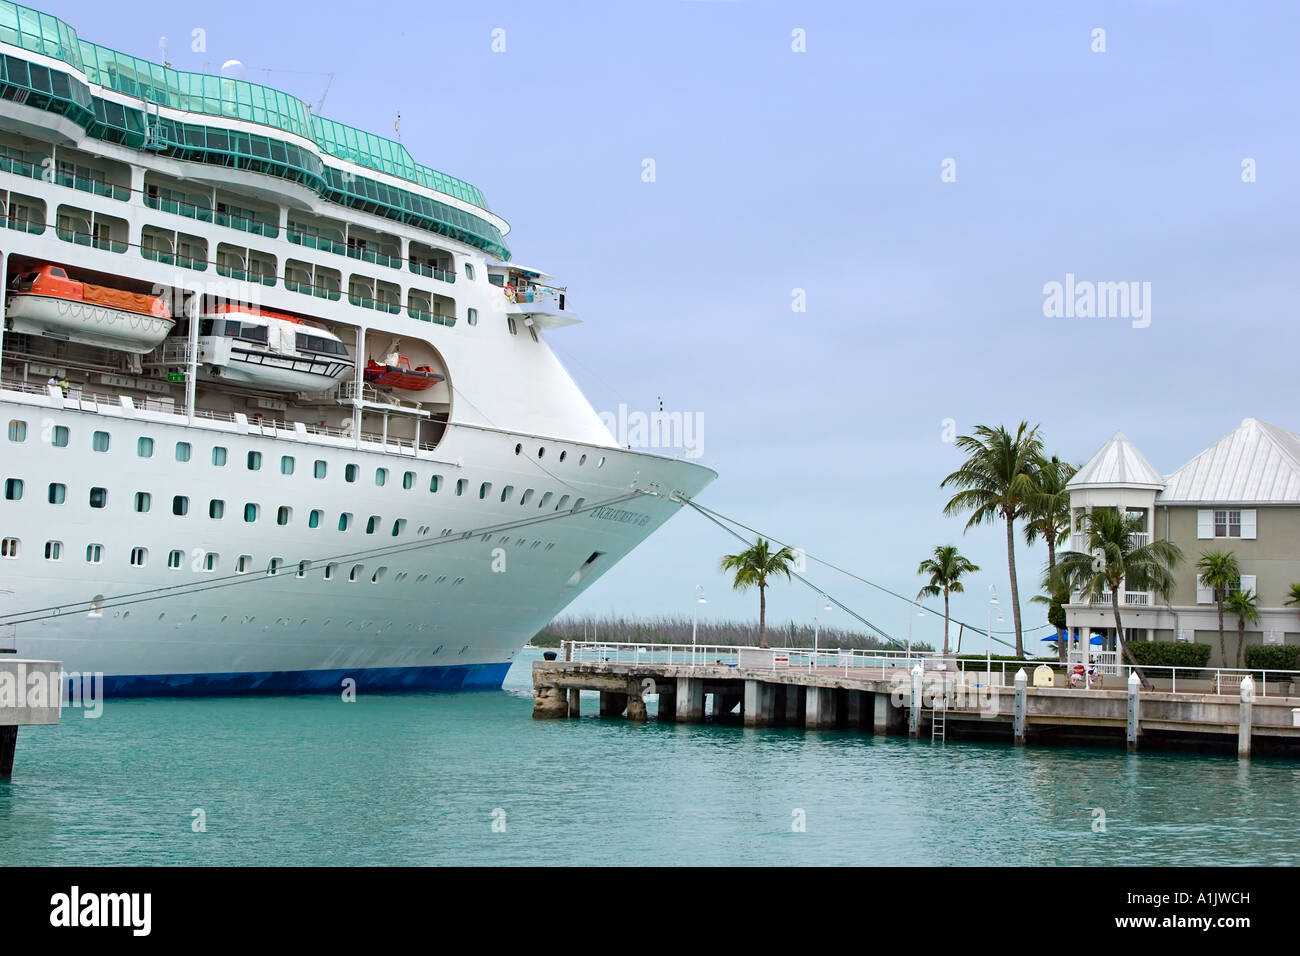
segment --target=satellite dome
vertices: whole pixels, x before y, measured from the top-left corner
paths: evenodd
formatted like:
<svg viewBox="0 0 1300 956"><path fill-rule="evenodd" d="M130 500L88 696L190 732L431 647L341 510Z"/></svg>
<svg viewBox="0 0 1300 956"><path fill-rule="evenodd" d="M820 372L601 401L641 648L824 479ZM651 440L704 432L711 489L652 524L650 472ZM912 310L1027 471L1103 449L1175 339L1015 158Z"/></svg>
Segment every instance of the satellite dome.
<svg viewBox="0 0 1300 956"><path fill-rule="evenodd" d="M222 76L226 78L241 80L245 79L245 71L244 66L241 61L231 59L222 64L221 71Z"/></svg>

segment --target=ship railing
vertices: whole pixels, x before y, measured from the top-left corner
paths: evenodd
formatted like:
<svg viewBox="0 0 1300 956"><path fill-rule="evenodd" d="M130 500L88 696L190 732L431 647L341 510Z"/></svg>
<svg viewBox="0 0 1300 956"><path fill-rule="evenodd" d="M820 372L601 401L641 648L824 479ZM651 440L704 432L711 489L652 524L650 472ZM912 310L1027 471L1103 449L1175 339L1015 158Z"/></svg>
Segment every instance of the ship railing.
<svg viewBox="0 0 1300 956"><path fill-rule="evenodd" d="M88 392L78 385L73 385L66 389L60 389L66 401L73 401L80 410L89 411L99 411L101 407L120 408L121 404L118 395ZM0 390L43 396L49 396L48 388L55 387L47 384L35 384L13 380L5 380L0 385Z"/></svg>
<svg viewBox="0 0 1300 956"><path fill-rule="evenodd" d="M442 270L422 263L414 260L408 260L408 265L411 272L428 278L432 278L451 283L456 281L457 275L454 271Z"/></svg>
<svg viewBox="0 0 1300 956"><path fill-rule="evenodd" d="M211 422L237 423L242 414L250 432L273 438L289 438L302 433L352 441L355 434L350 426L340 427L311 423L298 423L215 409L195 408L195 419ZM399 454L414 456L421 451L435 451L437 442L421 441L417 445L413 439L404 439L390 435L386 437L381 432L361 431L360 442ZM88 392L77 386L71 386L64 394L65 408L70 400L79 410L97 413L105 409L120 410L122 395ZM132 399L144 410L183 416L184 410L173 401L165 401L156 396ZM47 397L51 386L7 379L0 382L0 390Z"/></svg>

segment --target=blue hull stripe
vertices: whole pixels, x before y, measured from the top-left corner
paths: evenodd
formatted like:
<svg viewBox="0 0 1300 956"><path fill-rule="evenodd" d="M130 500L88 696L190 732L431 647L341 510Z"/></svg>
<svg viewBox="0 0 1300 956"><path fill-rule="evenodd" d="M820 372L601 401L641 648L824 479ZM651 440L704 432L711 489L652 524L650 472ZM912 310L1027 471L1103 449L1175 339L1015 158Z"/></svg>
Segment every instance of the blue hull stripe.
<svg viewBox="0 0 1300 956"><path fill-rule="evenodd" d="M153 675L113 675L104 677L104 695L115 697L147 697L218 696L260 694L342 693L344 679L354 679L357 691L451 691L500 689L510 662L458 666L377 668Z"/></svg>

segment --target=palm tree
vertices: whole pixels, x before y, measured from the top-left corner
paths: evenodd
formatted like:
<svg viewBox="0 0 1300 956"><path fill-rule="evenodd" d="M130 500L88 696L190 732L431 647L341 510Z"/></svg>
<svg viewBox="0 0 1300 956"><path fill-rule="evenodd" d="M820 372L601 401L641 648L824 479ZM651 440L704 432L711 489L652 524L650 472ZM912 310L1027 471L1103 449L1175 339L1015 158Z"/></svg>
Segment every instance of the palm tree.
<svg viewBox="0 0 1300 956"><path fill-rule="evenodd" d="M1245 639L1245 631L1247 623L1254 624L1259 622L1259 615L1256 608L1256 593L1251 590L1238 590L1230 592L1225 602L1227 610L1237 616L1238 622L1238 641L1235 666L1240 669L1242 662L1242 656Z"/></svg>
<svg viewBox="0 0 1300 956"><path fill-rule="evenodd" d="M1053 580L1056 563L1056 548L1066 540L1070 529L1070 501L1066 486L1077 472L1078 467L1053 456L1049 458L1040 458L1035 464L1034 484L1035 488L1027 509L1024 536L1027 545L1033 546L1040 538L1046 542L1048 550L1048 564L1043 581ZM1053 591L1049 603L1049 620L1053 615L1052 609L1060 607L1068 601L1068 592ZM1066 641L1057 640L1059 659L1063 664L1066 657Z"/></svg>
<svg viewBox="0 0 1300 956"><path fill-rule="evenodd" d="M723 572L734 572L733 586L735 590L743 592L756 585L760 590L759 647L767 648L765 619L766 605L765 589L768 585L768 578L784 574L788 581L791 576L791 566L795 560L795 553L786 545L774 551L767 540L759 537L756 543L740 553L723 557L720 566Z"/></svg>
<svg viewBox="0 0 1300 956"><path fill-rule="evenodd" d="M961 489L945 506L944 513L950 515L968 511L972 512L965 529L1003 519L1006 524L1006 538L1017 657L1024 656L1021 619L1015 561L1014 521L1025 514L1035 492L1036 463L1043 457L1043 449L1037 426L1031 428L1022 420L1014 436L1004 427L976 426L972 435L956 437L955 446L967 455L966 461L940 483L941 488L951 485Z"/></svg>
<svg viewBox="0 0 1300 956"><path fill-rule="evenodd" d="M1224 614L1226 598L1231 590L1239 586L1241 574L1240 567L1235 555L1232 551L1212 550L1203 553L1196 567L1197 573L1203 587L1212 588L1218 616L1218 630L1221 664L1225 667L1227 662L1224 632Z"/></svg>
<svg viewBox="0 0 1300 956"><path fill-rule="evenodd" d="M1300 583L1293 583L1290 586L1288 599L1283 603L1288 606L1300 606Z"/></svg>
<svg viewBox="0 0 1300 956"><path fill-rule="evenodd" d="M947 656L949 652L948 630L949 626L949 593L962 593L964 589L960 580L963 575L978 571L978 567L960 554L955 545L936 546L932 558L927 558L920 563L917 574L930 576L929 583L918 592L917 598L944 596L944 632L943 655Z"/></svg>
<svg viewBox="0 0 1300 956"><path fill-rule="evenodd" d="M1172 570L1182 559L1182 550L1168 540L1155 540L1138 547L1134 547L1134 537L1145 529L1142 517L1123 514L1116 508L1096 508L1082 515L1081 526L1087 537L1087 552L1070 551L1060 556L1053 584L1057 588L1080 591L1082 601L1099 602L1108 597L1112 608L1117 638L1126 658L1136 669L1144 686L1149 686L1128 644L1122 637L1123 631L1119 601L1119 590L1126 586L1134 590L1149 590L1166 597L1173 589L1175 583Z"/></svg>

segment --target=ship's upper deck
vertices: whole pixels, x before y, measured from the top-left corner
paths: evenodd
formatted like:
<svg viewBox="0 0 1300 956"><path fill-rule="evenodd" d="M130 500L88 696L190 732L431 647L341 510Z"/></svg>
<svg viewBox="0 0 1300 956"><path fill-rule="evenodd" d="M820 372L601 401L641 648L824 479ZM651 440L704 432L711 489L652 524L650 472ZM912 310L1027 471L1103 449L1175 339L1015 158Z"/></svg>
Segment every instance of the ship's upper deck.
<svg viewBox="0 0 1300 956"><path fill-rule="evenodd" d="M416 162L402 144L313 114L306 103L286 93L245 80L181 71L79 39L75 30L61 19L6 0L0 0L0 42L67 64L68 72L0 53L0 96L36 105L72 120L90 136L180 159L250 169L307 185L330 201L375 213L454 238L505 260L511 255L503 237L509 225L492 213L480 189ZM384 179L354 173L352 164L384 174ZM244 130L245 123L267 128L266 136ZM194 115L194 122L167 114L172 110ZM386 181L389 176L414 188L398 188ZM454 203L442 202L437 196L454 198ZM485 213L475 216L465 205Z"/></svg>

